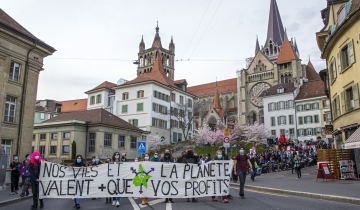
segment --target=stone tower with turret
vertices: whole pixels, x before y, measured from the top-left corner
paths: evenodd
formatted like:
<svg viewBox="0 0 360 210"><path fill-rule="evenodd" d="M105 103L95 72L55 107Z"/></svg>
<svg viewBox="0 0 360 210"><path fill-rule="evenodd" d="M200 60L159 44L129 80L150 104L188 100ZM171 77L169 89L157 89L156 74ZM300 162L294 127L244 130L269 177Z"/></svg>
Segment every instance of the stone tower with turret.
<svg viewBox="0 0 360 210"><path fill-rule="evenodd" d="M138 62L137 75L144 74L148 73L152 71L152 67L155 60L157 54L161 55L160 56L161 61L164 67L165 75L173 80L174 80L174 65L175 49L175 45L173 41L173 38L171 36L171 40L169 44L169 48L168 50L162 47L161 39L159 33L159 29L158 24L156 28L156 32L151 48L147 49L145 49L145 44L142 36L141 41L139 45Z"/></svg>

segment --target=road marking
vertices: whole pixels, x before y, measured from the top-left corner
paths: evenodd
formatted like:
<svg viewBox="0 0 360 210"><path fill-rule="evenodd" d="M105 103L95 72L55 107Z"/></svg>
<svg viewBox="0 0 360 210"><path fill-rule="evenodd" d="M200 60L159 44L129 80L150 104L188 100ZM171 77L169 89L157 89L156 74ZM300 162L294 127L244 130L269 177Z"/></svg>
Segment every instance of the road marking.
<svg viewBox="0 0 360 210"><path fill-rule="evenodd" d="M247 189L247 190L244 191L250 192L264 194L276 196L287 197L288 197L290 196L279 194L267 192L264 192L255 190L251 190ZM239 190L238 189L238 188L230 187L233 189Z"/></svg>
<svg viewBox="0 0 360 210"><path fill-rule="evenodd" d="M166 203L166 210L172 210L172 203Z"/></svg>
<svg viewBox="0 0 360 210"><path fill-rule="evenodd" d="M130 197L128 198L134 209L135 210L140 210L139 206L137 205L133 198Z"/></svg>
<svg viewBox="0 0 360 210"><path fill-rule="evenodd" d="M149 202L148 201L148 205L151 205L149 206L164 202L164 199L155 199L157 200L153 200ZM141 205L140 208L148 207L147 206L147 205Z"/></svg>

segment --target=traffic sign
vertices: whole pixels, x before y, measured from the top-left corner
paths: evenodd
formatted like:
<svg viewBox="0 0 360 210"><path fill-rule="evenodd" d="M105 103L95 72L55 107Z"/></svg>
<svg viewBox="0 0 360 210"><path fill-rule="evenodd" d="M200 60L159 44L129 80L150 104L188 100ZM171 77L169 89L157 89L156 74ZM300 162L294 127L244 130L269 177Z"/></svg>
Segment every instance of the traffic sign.
<svg viewBox="0 0 360 210"><path fill-rule="evenodd" d="M224 136L230 136L230 134L231 130L229 128L225 128L224 131Z"/></svg>
<svg viewBox="0 0 360 210"><path fill-rule="evenodd" d="M165 141L165 137L163 135L161 138L161 142Z"/></svg>
<svg viewBox="0 0 360 210"><path fill-rule="evenodd" d="M138 152L139 154L143 154L146 153L146 142L138 142Z"/></svg>
<svg viewBox="0 0 360 210"><path fill-rule="evenodd" d="M230 138L227 136L224 137L223 147L228 148L230 148Z"/></svg>
<svg viewBox="0 0 360 210"><path fill-rule="evenodd" d="M233 152L234 148L232 147L230 147L230 152Z"/></svg>

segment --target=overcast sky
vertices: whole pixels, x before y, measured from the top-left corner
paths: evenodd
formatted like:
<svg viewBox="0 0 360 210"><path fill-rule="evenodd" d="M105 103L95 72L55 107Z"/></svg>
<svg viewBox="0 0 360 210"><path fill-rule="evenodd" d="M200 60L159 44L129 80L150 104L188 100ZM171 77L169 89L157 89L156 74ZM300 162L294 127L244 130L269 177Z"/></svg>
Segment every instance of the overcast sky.
<svg viewBox="0 0 360 210"><path fill-rule="evenodd" d="M44 99L67 100L85 98L84 92L93 88L104 81L116 82L120 78L131 80L136 77L137 66L132 64L132 60L136 60L140 41L143 34L146 48L151 47L155 33L156 21L159 21L160 34L163 47L167 49L172 35L175 43L175 60L191 60L175 62L175 79L187 79L189 86L216 81L216 77L220 80L236 77L236 70L246 67L245 58L254 57L255 43L257 34L261 45L265 44L266 39L270 0L140 0L123 1L117 0L63 0L59 1L39 0L0 0L0 7L13 18L33 34L57 50L53 55L45 59L44 66L44 71L40 74L37 99ZM323 27L320 10L326 7L326 0L277 0L284 27L287 28L288 37L296 37L301 57L305 65L308 61L310 55L317 72L325 68L325 62L320 59L320 52L316 43L315 33Z"/></svg>

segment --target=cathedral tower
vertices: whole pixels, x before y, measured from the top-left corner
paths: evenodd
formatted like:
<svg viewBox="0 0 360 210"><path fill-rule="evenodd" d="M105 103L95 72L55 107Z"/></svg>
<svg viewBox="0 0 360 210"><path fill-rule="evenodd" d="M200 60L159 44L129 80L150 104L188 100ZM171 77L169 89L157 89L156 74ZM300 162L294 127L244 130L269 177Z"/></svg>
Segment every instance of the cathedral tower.
<svg viewBox="0 0 360 210"><path fill-rule="evenodd" d="M147 49L145 49L145 44L142 37L140 44L139 43L138 64L137 75L144 74L145 74L152 71L152 67L154 62L157 55L159 55L162 63L164 67L164 71L165 75L173 80L174 80L174 64L175 48L175 44L173 43L173 39L171 36L171 41L169 45L169 50L163 48L162 46L161 39L159 33L159 28L157 23L155 38L154 36L154 39L151 48Z"/></svg>

